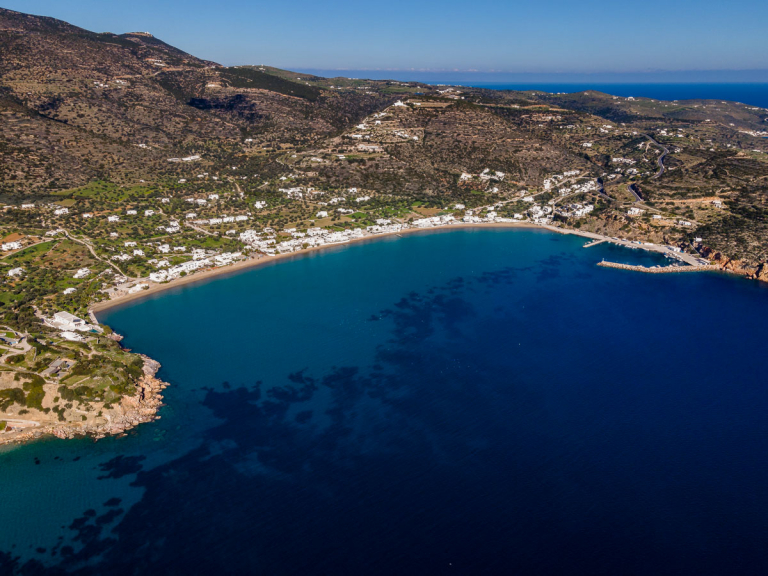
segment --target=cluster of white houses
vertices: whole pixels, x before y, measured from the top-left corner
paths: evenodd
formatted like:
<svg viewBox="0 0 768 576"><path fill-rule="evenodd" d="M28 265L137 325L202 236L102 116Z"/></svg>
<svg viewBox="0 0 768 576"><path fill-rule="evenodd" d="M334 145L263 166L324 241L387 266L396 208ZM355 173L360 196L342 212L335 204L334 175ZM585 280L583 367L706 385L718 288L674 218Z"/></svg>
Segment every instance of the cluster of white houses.
<svg viewBox="0 0 768 576"><path fill-rule="evenodd" d="M240 240L251 248L269 255L299 251L305 248L317 247L325 245L345 243L355 238L363 238L363 231L359 228L341 231L332 231L317 227L313 227L304 232L300 232L293 228L284 230L293 237L279 242L271 232L260 233L250 229L243 232L239 236Z"/></svg>
<svg viewBox="0 0 768 576"><path fill-rule="evenodd" d="M378 219L375 225L368 226L364 231L359 228L341 231L331 231L318 227L310 228L305 232L298 231L294 228L284 230L293 237L279 242L272 229L267 229L263 232L258 232L254 230L247 230L239 234L239 240L254 250L257 250L269 255L274 255L280 253L293 252L306 248L342 243L358 238L362 238L365 234L374 235L392 233L397 233L410 228L423 229L455 224L468 223L512 222L521 220L523 216L518 214L513 218L500 218L494 210L489 210L483 217L475 215L469 209L460 221L450 214L417 219L407 223L394 223L386 219Z"/></svg>
<svg viewBox="0 0 768 576"><path fill-rule="evenodd" d="M245 258L241 252L227 252L216 255L210 258L204 258L194 259L198 254L193 252L193 260L188 261L166 269L162 269L149 274L149 280L159 283L169 281L190 273L202 268L217 267L228 265Z"/></svg>
<svg viewBox="0 0 768 576"><path fill-rule="evenodd" d="M545 191L549 191L552 187L557 185L564 180L571 178L580 174L580 170L570 170L572 171L567 171L561 174L554 175L548 178L543 181L543 187Z"/></svg>
<svg viewBox="0 0 768 576"><path fill-rule="evenodd" d="M540 206L535 204L527 211L533 221L539 223L550 223L553 211L552 207L548 206Z"/></svg>
<svg viewBox="0 0 768 576"><path fill-rule="evenodd" d="M224 216L216 217L209 219L200 219L194 220L194 223L200 225L216 225L226 223L230 223L247 221L250 217L246 215L240 215L236 216ZM191 213L186 215L189 220L190 215L193 219L196 215L193 213Z"/></svg>
<svg viewBox="0 0 768 576"><path fill-rule="evenodd" d="M556 210L557 214L565 217L580 218L585 216L594 210L594 205L588 204L573 203L560 207Z"/></svg>
<svg viewBox="0 0 768 576"><path fill-rule="evenodd" d="M595 180L590 180L583 183L578 183L568 186L558 188L558 191L561 196L580 193L584 193L597 191L597 185Z"/></svg>

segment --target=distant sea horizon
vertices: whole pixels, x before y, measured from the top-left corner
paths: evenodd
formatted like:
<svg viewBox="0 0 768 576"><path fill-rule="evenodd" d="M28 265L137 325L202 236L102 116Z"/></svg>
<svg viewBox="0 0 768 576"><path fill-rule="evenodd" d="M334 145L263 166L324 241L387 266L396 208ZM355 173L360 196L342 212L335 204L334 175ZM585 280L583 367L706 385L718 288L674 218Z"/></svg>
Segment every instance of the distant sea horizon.
<svg viewBox="0 0 768 576"><path fill-rule="evenodd" d="M704 99L737 102L754 106L768 108L768 83L550 83L487 83L479 82L471 87L497 90L536 91L551 93L573 93L592 90L623 97L641 97L667 101Z"/></svg>
<svg viewBox="0 0 768 576"><path fill-rule="evenodd" d="M709 99L739 102L753 106L768 108L768 72L758 71L714 75L702 73L695 74L684 72L677 74L665 73L638 75L577 75L573 74L553 75L514 75L498 73L446 73L397 71L361 70L322 70L306 69L298 71L330 78L341 77L381 80L387 79L405 82L420 82L433 85L457 85L484 89L525 91L534 90L551 93L571 93L593 90L624 97L641 97L669 101L680 100Z"/></svg>

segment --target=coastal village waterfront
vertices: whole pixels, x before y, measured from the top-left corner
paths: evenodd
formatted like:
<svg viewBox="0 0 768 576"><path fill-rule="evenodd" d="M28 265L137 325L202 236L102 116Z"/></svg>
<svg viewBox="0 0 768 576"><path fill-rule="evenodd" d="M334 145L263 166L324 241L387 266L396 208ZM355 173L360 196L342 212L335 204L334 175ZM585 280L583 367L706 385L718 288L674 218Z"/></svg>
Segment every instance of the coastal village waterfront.
<svg viewBox="0 0 768 576"><path fill-rule="evenodd" d="M123 277L123 281L101 291L107 298L91 304L88 309L88 322L69 312L60 310L49 316L36 310L37 320L55 333L47 338L16 331L9 337L8 348L1 359L8 365L24 357L23 364L8 373L33 379L27 386L38 388L25 399L26 406L18 409L9 404L3 416L0 445L25 442L51 435L63 439L86 435L95 439L122 434L139 424L154 420L162 403L162 390L168 385L154 377L160 364L145 356L134 355L116 345L122 338L101 324L96 316L100 311L177 286L274 262L293 256L339 245L422 232L469 228L541 229L562 234L578 235L587 239L586 248L606 242L633 249L640 249L661 254L673 263L668 266L649 268L600 261L601 266L644 272L672 272L714 270L719 268L674 247L629 241L557 226L547 222L532 222L498 217L489 209L483 218L472 216L458 219L451 215L428 216L403 223L381 218L372 226L341 231L312 227L305 231L285 230L280 237L291 236L278 243L274 230L243 231L239 238L245 248L238 252L210 253L198 248L192 251L190 260L140 278ZM108 359L117 352L121 363L112 365L109 359L98 368L94 363L101 353ZM131 370L112 370L138 362L137 373L130 377ZM82 387L83 382L93 382L97 388ZM114 385L118 377L125 381L121 388ZM89 269L80 269L77 274L89 275ZM81 388L61 386L65 381ZM86 347L90 352L77 351L77 346Z"/></svg>
<svg viewBox="0 0 768 576"><path fill-rule="evenodd" d="M449 215L415 220L409 223L395 223L383 220L375 226L341 232L335 232L320 228L309 228L306 233L287 231L294 235L294 239L277 243L269 230L261 234L251 230L242 233L239 238L255 251L248 256L241 252L224 254L213 257L190 261L183 271L169 270L167 274L160 276L152 275L108 290L109 299L92 304L91 311L96 312L167 289L208 278L275 261L285 257L301 253L306 253L327 247L389 236L396 236L423 231L436 231L452 229L482 227L544 229L553 232L580 236L593 240L584 247L606 242L631 249L639 249L663 255L673 263L668 266L650 268L603 262L599 265L638 271L651 270L669 272L694 271L717 271L721 269L704 259L682 252L676 247L630 241L579 230L555 226L547 223L540 223L500 218L493 216L470 221L458 220Z"/></svg>
<svg viewBox="0 0 768 576"><path fill-rule="evenodd" d="M98 322L97 312L185 284L281 260L289 257L339 245L415 233L466 228L530 228L585 237L585 248L606 242L627 248L644 250L662 255L671 261L670 265L650 268L611 262L600 262L599 266L651 273L670 272L717 271L719 267L674 247L627 240L553 225L548 221L533 221L498 217L492 208L487 208L483 217L468 215L460 219L448 214L400 222L379 218L374 225L340 231L313 226L305 230L287 229L278 234L270 228L243 231L238 238L244 247L241 251L211 253L202 249L192 249L191 259L140 278L118 278L115 284L101 291L101 300L90 304L88 311L90 323L69 312L60 310L49 316L37 310L35 315L43 325L57 333L47 340L28 333L13 333L13 344L2 357L7 365L23 357L28 372L21 372L22 367L16 368L16 373L33 379L27 386L38 386L40 401L32 401L34 394L25 399L26 407L18 410L10 404L3 417L0 444L10 444L29 441L51 435L61 438L70 438L87 435L95 439L122 434L141 423L155 419L162 402L162 390L168 385L154 378L160 364L144 356L140 357L140 374L136 374L119 389L110 384L119 373L110 373L110 360L94 372L95 351L112 355L108 343L115 346L122 338ZM130 352L122 349L120 367L132 363ZM72 346L86 346L92 351L84 354ZM96 382L97 388L82 387L83 382ZM92 272L84 267L76 275L87 276ZM81 388L62 386L63 382L79 384ZM119 377L125 379L131 371L122 370Z"/></svg>

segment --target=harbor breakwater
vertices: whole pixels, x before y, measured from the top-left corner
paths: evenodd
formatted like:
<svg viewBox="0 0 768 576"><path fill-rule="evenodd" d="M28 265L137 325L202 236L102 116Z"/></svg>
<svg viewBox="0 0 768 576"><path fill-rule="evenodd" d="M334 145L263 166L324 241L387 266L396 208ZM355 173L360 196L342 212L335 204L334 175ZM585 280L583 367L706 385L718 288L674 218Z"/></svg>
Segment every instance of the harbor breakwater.
<svg viewBox="0 0 768 576"><path fill-rule="evenodd" d="M667 266L649 267L638 265L632 265L606 261L601 261L596 265L603 267L614 268L639 272L656 274L669 273L699 272L706 271L721 271L718 267L705 265L699 266L685 265L687 266Z"/></svg>

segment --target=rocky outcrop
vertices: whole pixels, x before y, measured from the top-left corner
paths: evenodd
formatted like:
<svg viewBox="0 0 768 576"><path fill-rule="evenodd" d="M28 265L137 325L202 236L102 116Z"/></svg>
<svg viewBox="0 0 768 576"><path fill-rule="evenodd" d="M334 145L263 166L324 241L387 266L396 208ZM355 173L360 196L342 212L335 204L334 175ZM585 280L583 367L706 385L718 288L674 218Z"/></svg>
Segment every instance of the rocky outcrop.
<svg viewBox="0 0 768 576"><path fill-rule="evenodd" d="M157 413L162 404L163 397L161 392L170 385L154 377L161 366L157 361L142 355L144 361L143 370L144 374L136 384L136 393L132 396L124 397L118 406L104 413L103 422L98 423L78 422L64 422L53 425L45 425L0 435L0 445L21 443L52 435L62 439L69 439L81 436L88 436L99 439L112 435L119 435L139 425L159 418Z"/></svg>
<svg viewBox="0 0 768 576"><path fill-rule="evenodd" d="M756 264L746 262L742 260L733 259L729 258L720 252L714 252L708 255L708 256L721 270L739 275L751 279L768 282L768 263L763 262Z"/></svg>

